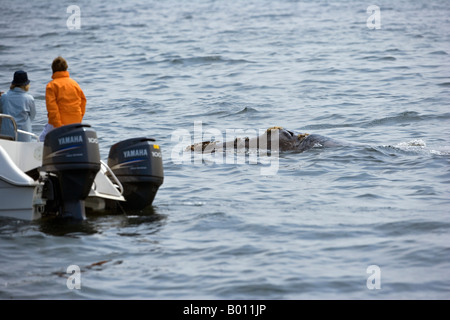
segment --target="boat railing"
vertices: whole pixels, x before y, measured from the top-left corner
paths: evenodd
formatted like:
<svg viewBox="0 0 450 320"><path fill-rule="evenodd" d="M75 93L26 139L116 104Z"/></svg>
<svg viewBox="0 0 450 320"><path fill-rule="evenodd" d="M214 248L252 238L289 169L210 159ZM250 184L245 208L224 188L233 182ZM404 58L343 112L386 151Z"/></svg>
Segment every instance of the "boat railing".
<svg viewBox="0 0 450 320"><path fill-rule="evenodd" d="M4 114L0 114L0 139L6 140L10 140L14 141L17 140L17 125L15 120L12 116Z"/></svg>
<svg viewBox="0 0 450 320"><path fill-rule="evenodd" d="M12 116L5 114L0 114L0 139L6 140L17 141L18 139L18 135L19 133L30 136L38 141L39 141L39 136L33 133L18 129L17 124L15 120Z"/></svg>
<svg viewBox="0 0 450 320"><path fill-rule="evenodd" d="M17 133L19 133L23 134L28 135L35 139L39 142L40 140L39 141L39 136L33 133L26 131L18 129L17 128Z"/></svg>
<svg viewBox="0 0 450 320"><path fill-rule="evenodd" d="M107 164L102 160L100 160L102 166L109 174L109 175L114 181L117 185L120 193L122 196L123 192L123 187L122 185L116 176Z"/></svg>

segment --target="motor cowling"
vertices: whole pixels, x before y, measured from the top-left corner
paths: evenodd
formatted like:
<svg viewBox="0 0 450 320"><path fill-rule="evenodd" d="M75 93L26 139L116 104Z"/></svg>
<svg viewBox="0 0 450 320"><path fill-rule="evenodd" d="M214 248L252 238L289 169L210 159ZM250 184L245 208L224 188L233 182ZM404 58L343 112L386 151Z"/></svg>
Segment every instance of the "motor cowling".
<svg viewBox="0 0 450 320"><path fill-rule="evenodd" d="M164 179L162 155L159 145L154 144L155 140L150 138L141 137L124 140L113 145L110 149L108 160L108 165L123 187L123 195L126 201L122 206L127 210L141 210L151 205L159 188L162 184Z"/></svg>
<svg viewBox="0 0 450 320"><path fill-rule="evenodd" d="M95 131L87 124L72 124L53 129L45 137L43 152L43 162L40 171L56 176L56 185L54 192L59 203L60 207L59 213L64 217L72 217L78 219L85 219L85 212L84 201L87 197L97 174L100 169L100 155L97 136Z"/></svg>

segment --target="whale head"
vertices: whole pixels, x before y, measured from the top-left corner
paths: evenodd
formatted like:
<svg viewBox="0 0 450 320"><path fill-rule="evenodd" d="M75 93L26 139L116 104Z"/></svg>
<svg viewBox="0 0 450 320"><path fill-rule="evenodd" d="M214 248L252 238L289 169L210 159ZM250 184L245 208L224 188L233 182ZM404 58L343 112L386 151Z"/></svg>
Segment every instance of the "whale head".
<svg viewBox="0 0 450 320"><path fill-rule="evenodd" d="M267 130L267 139L268 142L273 134L278 134L279 144L279 151L285 151L294 150L298 149L301 143L309 134L305 133L306 134L296 134L289 130L287 130L282 127L272 127Z"/></svg>

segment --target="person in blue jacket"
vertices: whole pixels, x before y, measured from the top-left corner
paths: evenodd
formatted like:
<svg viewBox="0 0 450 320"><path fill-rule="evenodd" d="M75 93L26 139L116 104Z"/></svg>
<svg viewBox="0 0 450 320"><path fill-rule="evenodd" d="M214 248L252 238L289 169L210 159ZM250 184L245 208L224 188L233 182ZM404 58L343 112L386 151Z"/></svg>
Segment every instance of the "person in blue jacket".
<svg viewBox="0 0 450 320"><path fill-rule="evenodd" d="M29 132L32 131L31 121L35 119L36 113L35 103L32 95L28 93L30 81L26 72L21 70L14 72L13 80L11 84L10 89L7 93L0 96L0 113L8 114L14 118L17 124L18 129ZM19 133L18 138L19 141L31 141L31 136Z"/></svg>

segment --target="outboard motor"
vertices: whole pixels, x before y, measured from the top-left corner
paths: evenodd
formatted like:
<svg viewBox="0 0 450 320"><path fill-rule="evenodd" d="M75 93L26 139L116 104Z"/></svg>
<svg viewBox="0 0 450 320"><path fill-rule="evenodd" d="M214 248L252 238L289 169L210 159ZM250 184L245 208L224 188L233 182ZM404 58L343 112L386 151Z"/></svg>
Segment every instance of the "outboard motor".
<svg viewBox="0 0 450 320"><path fill-rule="evenodd" d="M119 142L113 145L110 150L108 160L108 165L123 186L123 195L126 201L122 206L127 210L141 210L151 205L160 186L163 182L163 171L162 154L159 145L152 143L156 140L149 138L142 137L140 138L133 138Z"/></svg>
<svg viewBox="0 0 450 320"><path fill-rule="evenodd" d="M53 129L47 134L44 141L43 158L43 165L39 170L46 173L54 179L49 179L51 188L47 188L59 207L59 214L64 217L72 217L76 219L86 219L84 201L88 195L97 173L100 169L100 156L97 135L90 125L84 124L72 124Z"/></svg>

